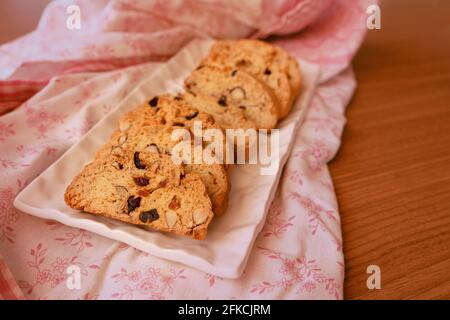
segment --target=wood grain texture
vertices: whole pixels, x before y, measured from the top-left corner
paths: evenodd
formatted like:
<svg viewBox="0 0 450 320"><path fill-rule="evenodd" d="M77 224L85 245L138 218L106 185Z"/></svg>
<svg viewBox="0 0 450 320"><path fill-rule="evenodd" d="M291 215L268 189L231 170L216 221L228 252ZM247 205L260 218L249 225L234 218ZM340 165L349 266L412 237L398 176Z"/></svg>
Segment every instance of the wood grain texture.
<svg viewBox="0 0 450 320"><path fill-rule="evenodd" d="M382 29L371 31L354 61L354 66L358 84L357 92L347 111L348 122L343 137L342 146L337 156L330 165L339 203L342 220L346 266L345 299L450 299L450 1L388 0L381 2ZM381 268L381 290L368 290L366 286L366 267L374 263Z"/></svg>

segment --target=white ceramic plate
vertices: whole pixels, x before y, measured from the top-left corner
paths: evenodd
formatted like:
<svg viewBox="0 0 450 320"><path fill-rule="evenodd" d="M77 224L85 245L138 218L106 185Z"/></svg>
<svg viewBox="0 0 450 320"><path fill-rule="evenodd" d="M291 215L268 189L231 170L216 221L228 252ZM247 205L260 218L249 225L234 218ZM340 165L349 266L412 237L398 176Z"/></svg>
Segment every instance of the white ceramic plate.
<svg viewBox="0 0 450 320"><path fill-rule="evenodd" d="M199 241L155 231L147 231L135 226L99 216L78 212L68 207L64 202L63 196L65 189L75 175L88 163L92 160L96 150L107 141L121 115L149 97L166 92L175 92L181 90L183 81L209 51L212 41L193 41L148 78L142 85L137 88L119 105L103 119L96 124L78 143L73 146L57 161L25 188L16 198L14 204L19 210L38 217L55 220L67 225L87 230L112 239L117 240L158 257L179 262L211 274L227 278L237 278L242 274L254 241L264 224L265 218L277 187L282 168L289 155L296 129L301 124L318 78L319 67L300 60L303 78L302 93L288 117L279 124L280 134L280 165L274 175L261 175L259 165L238 165L230 172L231 190L228 210L223 216L214 218L210 226L206 241Z"/></svg>

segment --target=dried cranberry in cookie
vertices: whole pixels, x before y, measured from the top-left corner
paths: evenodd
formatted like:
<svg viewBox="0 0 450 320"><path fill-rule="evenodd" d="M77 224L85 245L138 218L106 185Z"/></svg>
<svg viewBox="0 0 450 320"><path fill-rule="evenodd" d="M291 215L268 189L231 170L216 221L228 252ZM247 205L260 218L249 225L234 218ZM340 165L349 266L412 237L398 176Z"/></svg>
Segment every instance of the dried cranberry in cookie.
<svg viewBox="0 0 450 320"><path fill-rule="evenodd" d="M159 219L159 215L157 209L152 209L150 210L141 212L139 215L139 219L144 223L151 222L155 221Z"/></svg>
<svg viewBox="0 0 450 320"><path fill-rule="evenodd" d="M149 183L149 179L144 177L135 177L134 180L135 183L140 186L147 186Z"/></svg>
<svg viewBox="0 0 450 320"><path fill-rule="evenodd" d="M155 98L152 98L149 102L150 107L154 107L153 108L158 106L158 102L159 98L157 97L153 97Z"/></svg>
<svg viewBox="0 0 450 320"><path fill-rule="evenodd" d="M133 211L140 206L140 203L142 198L140 197L130 196L127 201L127 203L128 213L129 213Z"/></svg>
<svg viewBox="0 0 450 320"><path fill-rule="evenodd" d="M139 156L139 152L134 152L133 159L134 159L134 163L136 167L136 168L140 169L144 169L147 167L140 161Z"/></svg>

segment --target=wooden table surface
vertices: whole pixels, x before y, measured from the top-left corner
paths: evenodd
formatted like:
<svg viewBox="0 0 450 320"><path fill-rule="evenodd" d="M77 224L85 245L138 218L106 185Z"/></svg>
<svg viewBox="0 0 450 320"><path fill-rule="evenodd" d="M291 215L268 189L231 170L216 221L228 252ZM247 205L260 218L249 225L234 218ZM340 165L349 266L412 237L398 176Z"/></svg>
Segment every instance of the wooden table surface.
<svg viewBox="0 0 450 320"><path fill-rule="evenodd" d="M345 130L340 151L330 165L341 211L346 265L345 299L407 299L450 298L450 0L386 0L381 2L382 30L370 32L354 62L358 86L357 92L347 111L348 123ZM8 41L33 29L47 0L20 1L14 0L1 0L0 43ZM366 267L373 264L381 268L381 290L368 290L366 286Z"/></svg>
<svg viewBox="0 0 450 320"><path fill-rule="evenodd" d="M36 28L41 15L46 5L52 1L50 0L0 0L0 44L5 43L32 31Z"/></svg>
<svg viewBox="0 0 450 320"><path fill-rule="evenodd" d="M330 165L331 173L334 181L341 213L346 264L345 299L450 299L450 1L410 0L387 0L381 2L382 26L380 31L370 31L354 62L354 67L358 83L357 92L347 111L348 122L343 137L341 149ZM368 290L366 286L366 267L372 264L381 267L381 290Z"/></svg>

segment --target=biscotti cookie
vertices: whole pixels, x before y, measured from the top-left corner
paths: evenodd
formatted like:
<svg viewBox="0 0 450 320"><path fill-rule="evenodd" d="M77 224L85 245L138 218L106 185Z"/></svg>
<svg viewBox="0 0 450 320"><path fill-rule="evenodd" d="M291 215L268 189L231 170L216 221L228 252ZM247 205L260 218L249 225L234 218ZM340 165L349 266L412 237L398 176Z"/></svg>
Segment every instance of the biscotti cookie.
<svg viewBox="0 0 450 320"><path fill-rule="evenodd" d="M119 119L119 130L123 132L127 131L131 126L135 127L157 125L171 126L188 129L194 133L194 126L201 124L201 130L213 129L216 130L214 137L211 141L203 141L205 147L209 144L216 138L221 140L221 144L224 146L221 157L217 156L227 169L228 167L224 160L226 156L227 148L226 139L221 127L210 114L203 112L188 102L178 96L174 96L169 94L164 94L159 96L155 96L149 99L149 101L135 108L127 113Z"/></svg>
<svg viewBox="0 0 450 320"><path fill-rule="evenodd" d="M257 129L254 123L246 118L243 110L230 102L226 104L221 104L214 98L210 96L186 92L178 95L177 97L189 103L190 105L198 110L211 115L222 128L227 129L236 129L240 128L245 129Z"/></svg>
<svg viewBox="0 0 450 320"><path fill-rule="evenodd" d="M183 100L187 101L200 110L210 114L213 116L217 123L227 131L226 140L227 143L230 148L234 148L234 154L227 159L227 161L232 161L232 163L237 163L238 153L245 152L245 158L248 159L249 149L251 144L256 143L256 138L252 139L252 135L255 131L256 127L254 123L246 118L242 109L229 102L225 105L219 104L214 97L186 92L178 95ZM232 149L226 149L230 151Z"/></svg>
<svg viewBox="0 0 450 320"><path fill-rule="evenodd" d="M177 153L174 149L179 144L183 137L176 139L172 139L172 133L181 128L158 125L151 126L131 126L127 131L123 132L118 131L114 133L108 142L97 153L96 157L103 157L107 154L114 153L120 153L124 150L129 150L160 153L170 155L178 155L180 159L182 155ZM228 202L228 195L230 187L226 170L224 166L220 163L207 163L200 157L200 163L196 163L194 158L195 150L191 143L191 159L187 159L185 168L185 172L197 174L205 185L208 194L211 199L214 213L219 215L225 212ZM205 149L200 145L200 152Z"/></svg>
<svg viewBox="0 0 450 320"><path fill-rule="evenodd" d="M243 40L231 41L221 41L217 43L217 49L222 50L228 48L237 48L234 50L240 51L253 52L253 56L257 55L261 57L266 61L272 59L272 62L275 63L287 74L294 98L299 94L301 85L301 75L298 63L282 48L260 40L248 39L241 39Z"/></svg>
<svg viewBox="0 0 450 320"><path fill-rule="evenodd" d="M66 190L65 195L65 202L72 208L94 214L101 215L133 224L149 227L156 230L189 236L195 239L205 239L208 226L213 217L212 207L204 185L199 176L194 173L185 173L182 165L175 165L169 155L151 152L142 152L123 150L119 152L110 153L96 159L85 167L80 174L76 176Z"/></svg>
<svg viewBox="0 0 450 320"><path fill-rule="evenodd" d="M293 102L293 96L291 87L286 70L275 61L276 50L274 47L264 42L255 40L242 40L240 41L217 41L206 58L202 61L201 65L211 65L219 67L224 66L245 71L251 74L267 85L274 93L279 103L280 109L280 117L284 117L289 111Z"/></svg>
<svg viewBox="0 0 450 320"><path fill-rule="evenodd" d="M151 98L146 102L130 111L119 119L119 129L123 132L127 130L131 126L161 125L183 127L187 127L192 128L195 121L201 121L203 128L210 129L221 129L221 127L215 123L214 118L210 115L193 108L185 101L175 96L168 94L164 94L159 96L155 96Z"/></svg>
<svg viewBox="0 0 450 320"><path fill-rule="evenodd" d="M271 129L275 127L279 116L279 107L276 99L271 89L253 76L246 72L238 69L221 69L211 66L201 66L195 70L191 74L185 81L185 85L188 91L198 94L208 95L214 97L220 105L226 106L229 102L235 104L244 111L246 118L254 122L258 129Z"/></svg>
<svg viewBox="0 0 450 320"><path fill-rule="evenodd" d="M286 51L279 47L275 47L277 51L277 54L274 60L285 69L287 73L293 95L294 101L298 97L301 91L301 75L300 68L298 62L289 55Z"/></svg>

